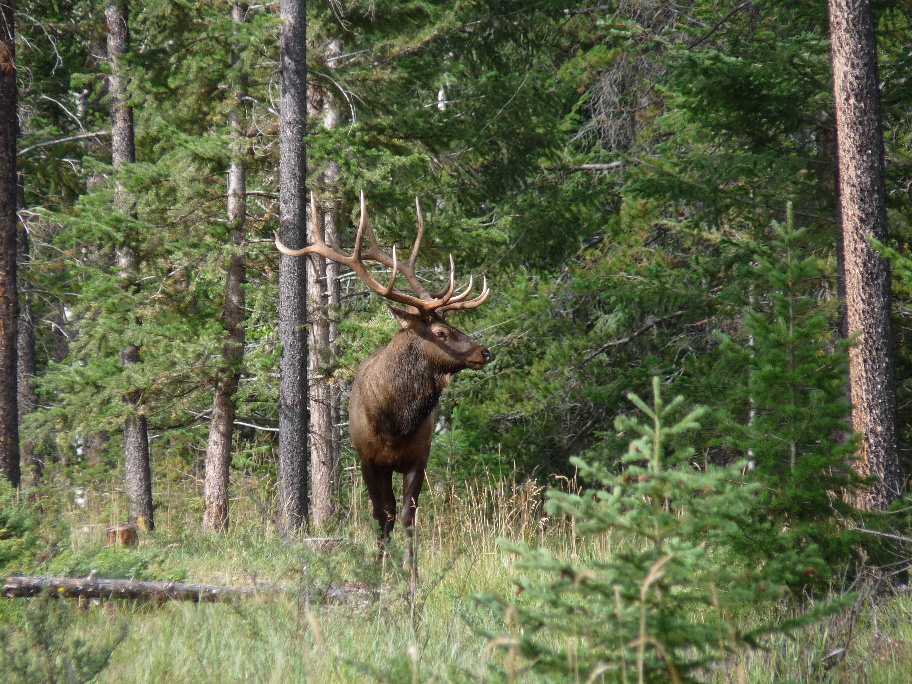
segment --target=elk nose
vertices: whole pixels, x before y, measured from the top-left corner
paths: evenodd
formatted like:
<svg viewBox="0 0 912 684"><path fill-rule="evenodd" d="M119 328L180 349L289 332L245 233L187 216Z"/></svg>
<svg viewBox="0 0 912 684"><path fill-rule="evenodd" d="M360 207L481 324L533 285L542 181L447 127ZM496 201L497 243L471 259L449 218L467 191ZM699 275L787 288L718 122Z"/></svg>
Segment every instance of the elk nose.
<svg viewBox="0 0 912 684"><path fill-rule="evenodd" d="M487 349L483 349L482 351L482 355L486 363L492 360L493 356L493 354Z"/></svg>

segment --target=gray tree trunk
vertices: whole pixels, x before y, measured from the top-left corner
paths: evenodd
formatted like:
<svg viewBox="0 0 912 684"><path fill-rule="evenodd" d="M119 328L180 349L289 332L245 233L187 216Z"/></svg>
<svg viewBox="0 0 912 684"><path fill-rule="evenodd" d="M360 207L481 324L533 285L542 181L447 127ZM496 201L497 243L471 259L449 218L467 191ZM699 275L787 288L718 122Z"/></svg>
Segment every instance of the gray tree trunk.
<svg viewBox="0 0 912 684"><path fill-rule="evenodd" d="M243 98L247 87L242 76L234 89L235 108L229 115L229 124L233 130L232 157L228 175L228 199L227 204L228 224L233 229L231 254L226 275L226 291L223 319L227 334L223 350L223 365L215 387L212 416L205 460L203 529L223 531L227 529L229 520L228 490L237 393L245 342L245 296L243 288L246 272L246 261L243 248L245 243L247 147L242 129L244 117ZM237 23L245 22L246 6L235 3L231 7L232 20ZM238 56L233 55L233 63L237 64Z"/></svg>
<svg viewBox="0 0 912 684"><path fill-rule="evenodd" d="M307 461L308 413L306 308L307 304L306 260L282 255L279 272L279 335L282 348L279 391L278 514L283 525L292 530L306 526L308 521ZM306 61L306 0L280 0L281 32L280 61L281 74L280 149L279 169L280 183L280 238L288 247L301 248L306 245L306 147L305 143L307 112Z"/></svg>
<svg viewBox="0 0 912 684"><path fill-rule="evenodd" d="M901 494L901 476L897 451L895 376L891 312L891 283L889 263L872 247L871 240L885 241L887 237L887 218L885 205L884 154L873 11L870 0L830 0L830 25L833 61L840 190L845 268L845 281L848 334L857 338L850 352L850 378L853 428L862 440L857 468L862 476L874 476L875 483L856 497L856 505L867 510L883 510Z"/></svg>
<svg viewBox="0 0 912 684"><path fill-rule="evenodd" d="M20 461L18 427L17 369L18 361L18 326L19 310L17 286L17 204L18 188L16 168L16 146L19 129L18 125L15 40L15 13L13 0L0 0L0 468L8 481L15 487L20 486Z"/></svg>
<svg viewBox="0 0 912 684"><path fill-rule="evenodd" d="M115 0L107 5L105 12L107 31L107 48L110 71L108 78L108 89L111 100L112 152L112 163L116 170L135 162L135 151L133 113L128 103L127 82L120 62L129 45L129 16L127 0ZM125 478L129 520L142 530L154 530L150 459L147 420L140 392L132 391L124 397L131 414L124 421ZM122 245L116 251L116 267L126 289L132 287L135 280L137 255L131 236L125 234ZM132 212L129 198L119 179L115 179L115 202L119 211L128 215ZM140 349L136 344L131 344L121 352L121 363L125 370L141 362Z"/></svg>

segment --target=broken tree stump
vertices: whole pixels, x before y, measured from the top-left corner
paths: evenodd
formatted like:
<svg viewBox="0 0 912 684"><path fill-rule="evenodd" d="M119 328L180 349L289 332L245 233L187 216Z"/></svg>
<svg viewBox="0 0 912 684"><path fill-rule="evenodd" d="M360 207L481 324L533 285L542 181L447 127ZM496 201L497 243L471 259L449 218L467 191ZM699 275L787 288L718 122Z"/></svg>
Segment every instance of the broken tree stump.
<svg viewBox="0 0 912 684"><path fill-rule="evenodd" d="M109 527L105 529L107 544L110 546L134 546L138 544L138 534L136 526L128 524Z"/></svg>

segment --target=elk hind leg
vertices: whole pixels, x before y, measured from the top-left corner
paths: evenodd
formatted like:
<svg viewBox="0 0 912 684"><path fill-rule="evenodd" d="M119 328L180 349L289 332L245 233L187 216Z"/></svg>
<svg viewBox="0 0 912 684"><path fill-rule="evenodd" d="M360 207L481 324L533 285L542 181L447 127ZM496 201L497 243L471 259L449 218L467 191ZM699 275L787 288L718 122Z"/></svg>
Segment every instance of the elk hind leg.
<svg viewBox="0 0 912 684"><path fill-rule="evenodd" d="M413 584L417 583L417 558L416 539L414 533L414 529L418 500L425 477L424 468L418 468L404 474L403 483L403 506L401 516L402 524L405 532L406 542L405 568L410 572Z"/></svg>

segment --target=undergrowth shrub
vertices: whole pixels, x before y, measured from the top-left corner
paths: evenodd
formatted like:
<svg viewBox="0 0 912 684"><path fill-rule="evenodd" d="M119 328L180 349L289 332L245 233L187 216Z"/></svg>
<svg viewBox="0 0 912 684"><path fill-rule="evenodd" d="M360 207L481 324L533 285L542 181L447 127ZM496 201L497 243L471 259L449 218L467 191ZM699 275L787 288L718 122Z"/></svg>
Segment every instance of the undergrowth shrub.
<svg viewBox="0 0 912 684"><path fill-rule="evenodd" d="M91 681L108 666L112 654L126 636L127 630L123 623L87 638L83 636L75 623L73 605L46 595L38 598L3 606L2 613L3 629L0 629L0 680L8 684L74 684Z"/></svg>
<svg viewBox="0 0 912 684"><path fill-rule="evenodd" d="M32 565L44 550L46 544L39 531L41 520L39 513L31 503L19 497L16 490L3 478L0 482L0 574L4 575L21 572Z"/></svg>
<svg viewBox="0 0 912 684"><path fill-rule="evenodd" d="M501 543L520 558L516 565L525 573L516 581L516 597L485 596L478 600L502 615L504 626L500 633L487 632L491 648L507 651L506 663L495 667L512 681L521 665L561 680L628 682L689 682L725 664L738 650L760 646L765 635L789 632L836 608L834 603L799 614L788 601L792 588L825 568L811 548L785 552L758 566L746 566L726 551L728 538L737 534L757 496L759 485L742 479L743 462L700 470L691 465L693 450L680 444L687 433L698 428L699 409L674 422L670 422L682 399L664 403L657 378L651 407L634 394L628 395L647 420L623 417L616 421L617 432L637 434L623 458L624 468L618 473L574 459L582 477L596 485L579 493L550 491L546 509L553 516L572 516L582 549L587 541L608 535L611 552L564 557L548 549Z"/></svg>

